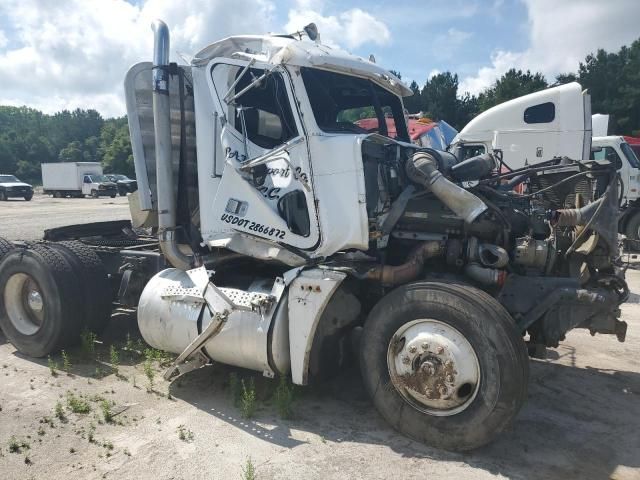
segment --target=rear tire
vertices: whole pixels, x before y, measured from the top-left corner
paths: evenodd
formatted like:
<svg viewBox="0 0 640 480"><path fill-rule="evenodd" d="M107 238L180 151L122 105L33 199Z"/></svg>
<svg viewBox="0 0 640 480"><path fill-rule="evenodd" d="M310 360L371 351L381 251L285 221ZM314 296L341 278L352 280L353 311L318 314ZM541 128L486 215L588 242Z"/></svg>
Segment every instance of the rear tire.
<svg viewBox="0 0 640 480"><path fill-rule="evenodd" d="M30 195L26 195L24 198L25 201L31 201L33 196L32 194Z"/></svg>
<svg viewBox="0 0 640 480"><path fill-rule="evenodd" d="M640 210L632 215L630 219L626 222L625 229L625 234L628 240L627 245L629 250L635 252L640 251Z"/></svg>
<svg viewBox="0 0 640 480"><path fill-rule="evenodd" d="M53 193L53 197L57 199L62 198L62 193L58 191L56 191Z"/></svg>
<svg viewBox="0 0 640 480"><path fill-rule="evenodd" d="M526 399L529 365L525 345L510 316L494 298L476 288L460 284L433 282L418 282L399 287L378 302L371 312L364 326L360 354L360 365L365 386L380 414L395 428L407 436L439 448L457 451L471 450L486 444L509 426Z"/></svg>
<svg viewBox="0 0 640 480"><path fill-rule="evenodd" d="M12 243L1 237L0 238L0 263L4 257L5 256L12 250L14 249L14 245Z"/></svg>
<svg viewBox="0 0 640 480"><path fill-rule="evenodd" d="M85 329L97 334L102 333L108 324L112 310L111 289L106 270L99 256L90 248L78 241L65 241L56 243L50 243L49 246L63 255L77 273L81 284L81 290L82 302L84 307L82 316Z"/></svg>
<svg viewBox="0 0 640 480"><path fill-rule="evenodd" d="M6 201L9 199L4 191L0 191L0 201Z"/></svg>
<svg viewBox="0 0 640 480"><path fill-rule="evenodd" d="M76 275L72 268L61 254L43 244L36 244L27 249L15 249L6 255L0 266L0 326L6 337L21 353L34 357L42 357L77 342L81 328L80 290Z"/></svg>

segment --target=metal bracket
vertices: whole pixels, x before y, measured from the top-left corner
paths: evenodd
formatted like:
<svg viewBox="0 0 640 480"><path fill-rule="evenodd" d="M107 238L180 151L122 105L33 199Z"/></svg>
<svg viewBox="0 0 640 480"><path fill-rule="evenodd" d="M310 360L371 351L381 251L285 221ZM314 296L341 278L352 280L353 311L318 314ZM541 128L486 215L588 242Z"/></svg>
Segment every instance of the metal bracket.
<svg viewBox="0 0 640 480"><path fill-rule="evenodd" d="M208 359L200 350L206 341L215 336L221 331L228 317L229 312L226 309L225 311L214 315L211 322L187 347L174 361L172 365L166 370L163 376L165 380L169 380L176 376L181 374L185 368L181 367L193 354L197 352L195 358L191 360L199 366L192 367L190 361L186 371L190 371L203 365L208 363Z"/></svg>

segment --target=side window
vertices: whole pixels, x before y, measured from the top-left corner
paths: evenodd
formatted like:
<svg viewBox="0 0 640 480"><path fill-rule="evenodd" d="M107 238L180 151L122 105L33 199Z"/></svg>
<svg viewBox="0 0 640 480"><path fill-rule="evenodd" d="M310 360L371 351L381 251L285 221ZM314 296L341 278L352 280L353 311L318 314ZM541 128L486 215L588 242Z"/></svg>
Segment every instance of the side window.
<svg viewBox="0 0 640 480"><path fill-rule="evenodd" d="M247 138L253 143L264 148L271 149L297 136L298 134L285 85L285 81L281 73L274 72L239 96L229 107L227 117L236 130L243 134L246 128ZM238 81L229 97L236 95L252 84L256 79L264 74L264 70L251 68L240 77L244 67L224 64L218 64L214 68L212 73L217 92L224 106L223 97L231 86Z"/></svg>
<svg viewBox="0 0 640 480"><path fill-rule="evenodd" d="M92 183L90 177L88 176L84 176L84 183Z"/></svg>
<svg viewBox="0 0 640 480"><path fill-rule="evenodd" d="M609 146L593 150L591 154L591 159L598 160L607 160L614 164L617 164L617 162L620 162L620 158L614 148Z"/></svg>
<svg viewBox="0 0 640 480"><path fill-rule="evenodd" d="M460 156L459 160L462 161L466 160L475 156L481 155L487 152L484 145L465 145L460 148L459 153Z"/></svg>
<svg viewBox="0 0 640 480"><path fill-rule="evenodd" d="M551 102L548 102L540 104L527 108L524 112L524 119L525 123L529 124L544 123L548 123L552 122L555 118L555 104Z"/></svg>

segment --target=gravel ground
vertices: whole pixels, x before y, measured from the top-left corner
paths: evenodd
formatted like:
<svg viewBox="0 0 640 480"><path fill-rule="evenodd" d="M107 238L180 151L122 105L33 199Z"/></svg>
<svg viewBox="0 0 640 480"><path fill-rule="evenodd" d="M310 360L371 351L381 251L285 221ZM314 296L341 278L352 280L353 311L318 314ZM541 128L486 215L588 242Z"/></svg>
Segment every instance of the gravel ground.
<svg viewBox="0 0 640 480"><path fill-rule="evenodd" d="M640 357L640 270L629 270L628 278L633 295L622 310L629 327L626 343L618 343L614 336L590 336L587 331L574 330L546 361L533 360L528 400L512 428L490 445L468 454L452 454L427 447L395 433L376 413L365 394L355 368L324 385L296 389L291 419L281 419L273 399L275 383L247 372L217 365L194 371L169 384L161 379L162 366L158 360L145 364L133 315L117 314L92 355L76 350L68 352L69 372L62 372L63 360L59 355L50 360L58 365L54 377L46 359L23 358L0 334L0 479L92 479L96 478L139 479L241 479L249 461L260 479L416 479L505 478L528 479L640 479ZM0 204L0 234L13 238L38 238L42 229L74 222L126 218L125 200L55 200L35 197L33 203L11 202ZM231 373L256 382L257 410L254 417L246 420L234 402L229 380ZM84 395L91 412L74 414L67 406L70 391L76 397ZM114 416L112 422L104 422L103 398ZM117 369L111 361L110 346L118 352ZM55 415L56 402L60 402L63 420ZM155 376L151 387L146 373Z"/></svg>
<svg viewBox="0 0 640 480"><path fill-rule="evenodd" d="M27 202L21 199L12 199L0 203L0 236L12 240L34 240L41 239L45 229L74 224L112 220L129 219L129 214L128 202L126 197L117 197L113 199L104 196L98 199L88 198L75 198L55 199L50 196L36 193L31 201Z"/></svg>

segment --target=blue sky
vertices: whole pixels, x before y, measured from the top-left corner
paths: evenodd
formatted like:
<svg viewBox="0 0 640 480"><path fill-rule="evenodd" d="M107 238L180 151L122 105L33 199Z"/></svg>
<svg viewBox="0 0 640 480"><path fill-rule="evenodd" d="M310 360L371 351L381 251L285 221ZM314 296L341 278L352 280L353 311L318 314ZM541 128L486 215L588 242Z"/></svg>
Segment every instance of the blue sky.
<svg viewBox="0 0 640 480"><path fill-rule="evenodd" d="M152 35L148 26L153 18L163 18L171 28L173 52L192 54L207 44L227 35L295 31L311 21L318 25L323 43L338 46L365 57L373 53L381 66L399 71L406 82L416 80L421 86L432 73L449 70L459 74L461 92L480 93L511 67L543 72L551 81L557 73L574 71L586 54L600 48L615 50L639 37L640 0L415 0L411 1L351 0L188 0L1 0L0 7L0 104L25 105L51 112L66 108L95 108L106 116L122 115L124 111L122 80L129 65L151 58Z"/></svg>

